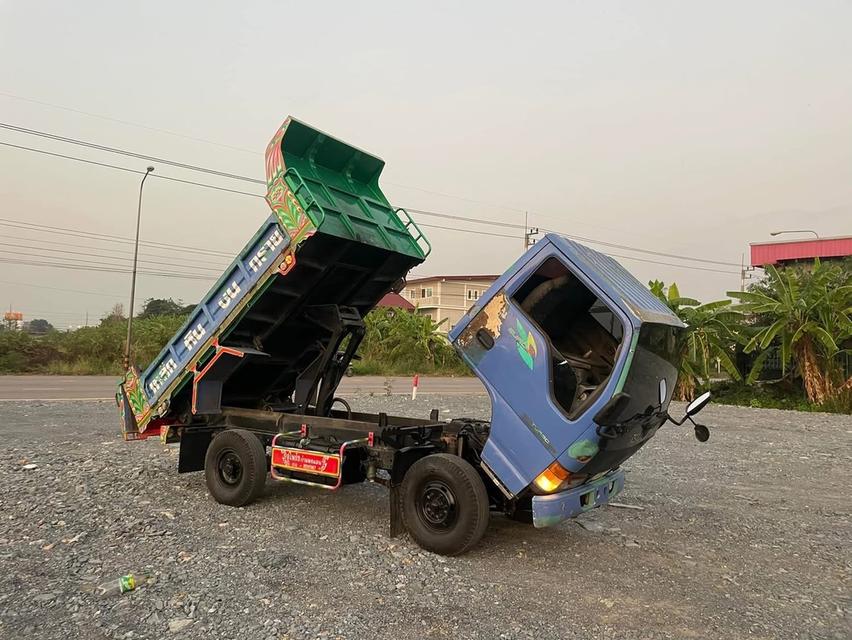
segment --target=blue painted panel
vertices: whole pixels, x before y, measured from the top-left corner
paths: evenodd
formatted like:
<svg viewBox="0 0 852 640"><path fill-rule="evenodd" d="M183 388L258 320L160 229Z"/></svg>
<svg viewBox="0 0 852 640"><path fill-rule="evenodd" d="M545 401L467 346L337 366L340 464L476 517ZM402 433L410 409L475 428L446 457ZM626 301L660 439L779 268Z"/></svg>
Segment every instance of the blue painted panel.
<svg viewBox="0 0 852 640"><path fill-rule="evenodd" d="M609 256L566 238L555 234L547 234L546 238L557 246L571 263L592 280L611 297L621 301L621 305L641 321L667 324L675 326L684 326L677 316L643 284L618 262Z"/></svg>
<svg viewBox="0 0 852 640"><path fill-rule="evenodd" d="M623 490L625 478L624 470L617 469L594 481L556 494L534 496L532 500L533 522L536 528L552 526L566 519L574 517L586 511L605 505Z"/></svg>
<svg viewBox="0 0 852 640"><path fill-rule="evenodd" d="M517 263L486 294L467 319L453 333L454 344L489 391L492 401L492 431L481 456L501 482L514 493L528 486L536 476L556 459L571 472L581 471L589 459L571 445L582 443L580 450L599 449L599 439L593 417L611 398L618 384L619 375L627 365L635 325L642 323L621 307L619 298L614 298L581 270L552 242L546 240L536 245L537 249L528 253ZM567 417L552 395L552 350L548 338L514 301L511 296L549 257L556 257L615 313L623 327L622 346L603 390L584 412L572 420ZM494 347L486 348L474 337L481 328L487 328L494 337Z"/></svg>
<svg viewBox="0 0 852 640"><path fill-rule="evenodd" d="M216 334L236 316L236 310L262 278L267 269L278 259L290 243L289 236L280 226L274 214L269 217L191 314L188 320L142 375L144 392L151 406L155 406L162 394L184 371L191 361L211 343Z"/></svg>

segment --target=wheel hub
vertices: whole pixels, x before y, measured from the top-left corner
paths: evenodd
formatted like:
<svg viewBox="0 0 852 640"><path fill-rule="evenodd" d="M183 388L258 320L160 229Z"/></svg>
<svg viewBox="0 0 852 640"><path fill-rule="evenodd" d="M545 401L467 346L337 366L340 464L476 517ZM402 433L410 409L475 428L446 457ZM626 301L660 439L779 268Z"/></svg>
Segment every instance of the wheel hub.
<svg viewBox="0 0 852 640"><path fill-rule="evenodd" d="M418 511L424 524L434 529L447 529L455 522L457 513L455 497L449 487L443 481L430 481L424 487L422 493Z"/></svg>
<svg viewBox="0 0 852 640"><path fill-rule="evenodd" d="M220 477L226 484L233 485L238 484L241 479L243 470L241 462L235 451L227 450L220 454L217 466Z"/></svg>

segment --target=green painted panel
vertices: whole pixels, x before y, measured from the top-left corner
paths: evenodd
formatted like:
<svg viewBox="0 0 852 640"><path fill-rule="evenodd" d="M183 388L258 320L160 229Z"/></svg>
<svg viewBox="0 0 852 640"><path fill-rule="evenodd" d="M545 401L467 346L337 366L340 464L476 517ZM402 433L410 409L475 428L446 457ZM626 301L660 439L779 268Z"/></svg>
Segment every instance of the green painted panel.
<svg viewBox="0 0 852 640"><path fill-rule="evenodd" d="M316 228L316 232L342 237L421 259L427 256L431 248L427 239L405 211L393 208L379 187L379 177L384 166L384 161L290 117L285 125L280 144L286 170L285 180Z"/></svg>

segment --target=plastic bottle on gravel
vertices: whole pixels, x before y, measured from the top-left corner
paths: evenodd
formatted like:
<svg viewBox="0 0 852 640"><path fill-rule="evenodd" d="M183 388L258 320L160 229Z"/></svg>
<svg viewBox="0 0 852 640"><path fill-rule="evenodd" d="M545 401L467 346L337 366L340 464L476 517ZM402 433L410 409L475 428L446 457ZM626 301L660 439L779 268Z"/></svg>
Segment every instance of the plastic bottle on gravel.
<svg viewBox="0 0 852 640"><path fill-rule="evenodd" d="M102 596L113 596L122 594L126 592L134 590L136 586L136 582L135 578L132 574L128 574L119 578L102 583L97 588L97 593Z"/></svg>

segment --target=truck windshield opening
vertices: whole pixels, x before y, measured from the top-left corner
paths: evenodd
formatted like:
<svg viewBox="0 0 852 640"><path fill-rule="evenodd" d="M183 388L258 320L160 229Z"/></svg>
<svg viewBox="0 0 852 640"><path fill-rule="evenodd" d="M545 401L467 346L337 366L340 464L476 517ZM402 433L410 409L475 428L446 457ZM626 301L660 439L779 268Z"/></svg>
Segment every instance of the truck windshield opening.
<svg viewBox="0 0 852 640"><path fill-rule="evenodd" d="M513 298L530 320L536 323L547 339L550 360L553 398L570 419L574 419L591 404L604 387L613 369L618 349L623 337L623 328L619 320L609 307L590 290L557 258L549 257L514 294Z"/></svg>

